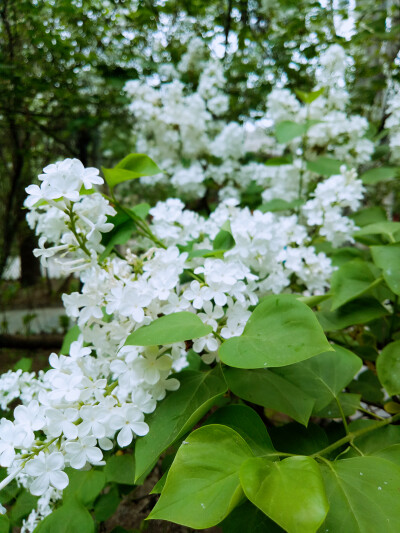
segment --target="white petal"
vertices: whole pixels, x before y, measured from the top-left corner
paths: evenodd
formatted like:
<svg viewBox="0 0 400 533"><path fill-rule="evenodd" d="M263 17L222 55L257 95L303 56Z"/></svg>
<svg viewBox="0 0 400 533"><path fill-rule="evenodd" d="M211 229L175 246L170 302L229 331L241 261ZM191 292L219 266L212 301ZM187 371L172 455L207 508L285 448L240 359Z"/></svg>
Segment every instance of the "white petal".
<svg viewBox="0 0 400 533"><path fill-rule="evenodd" d="M102 459L103 455L100 449L99 449L95 447L91 448L87 448L86 453L88 461L94 464L98 463Z"/></svg>
<svg viewBox="0 0 400 533"><path fill-rule="evenodd" d="M79 469L83 468L83 467L86 463L86 454L84 450L81 451L75 455L70 458L70 464L72 468Z"/></svg>
<svg viewBox="0 0 400 533"><path fill-rule="evenodd" d="M50 482L56 489L61 490L62 490L68 485L69 481L68 475L64 472L60 471L55 471L50 473Z"/></svg>
<svg viewBox="0 0 400 533"><path fill-rule="evenodd" d="M28 475L36 477L42 475L44 471L44 465L42 461L38 459L33 459L27 463L25 467L25 471Z"/></svg>
<svg viewBox="0 0 400 533"><path fill-rule="evenodd" d="M111 450L113 447L113 443L109 438L105 437L98 440L100 448L106 451Z"/></svg>
<svg viewBox="0 0 400 533"><path fill-rule="evenodd" d="M138 435L141 436L146 435L149 431L149 426L144 422L134 422L136 423L132 423L131 426L132 430Z"/></svg>
<svg viewBox="0 0 400 533"><path fill-rule="evenodd" d="M30 485L29 489L32 494L36 496L40 496L45 493L48 489L49 485L49 474L46 472L41 475L35 479L33 483Z"/></svg>
<svg viewBox="0 0 400 533"><path fill-rule="evenodd" d="M13 463L15 456L15 452L13 448L9 446L0 456L0 466L5 467L9 467Z"/></svg>
<svg viewBox="0 0 400 533"><path fill-rule="evenodd" d="M47 465L49 470L59 470L63 468L64 464L64 457L62 453L58 452L53 452L47 459Z"/></svg>
<svg viewBox="0 0 400 533"><path fill-rule="evenodd" d="M128 446L132 441L133 437L132 431L130 427L126 426L125 425L118 435L117 440L118 444L122 447Z"/></svg>

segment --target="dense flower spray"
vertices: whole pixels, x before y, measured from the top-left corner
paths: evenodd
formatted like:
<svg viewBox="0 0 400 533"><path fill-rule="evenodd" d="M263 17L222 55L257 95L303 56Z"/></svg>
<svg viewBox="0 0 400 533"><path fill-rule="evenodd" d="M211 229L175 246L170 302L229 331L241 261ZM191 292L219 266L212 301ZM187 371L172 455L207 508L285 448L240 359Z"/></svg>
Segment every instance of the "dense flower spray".
<svg viewBox="0 0 400 533"><path fill-rule="evenodd" d="M176 68L160 68L159 76L126 82L125 91L132 100L130 107L134 119L133 132L137 151L149 154L166 173L150 178L141 178L141 185L173 187L174 193L185 201L201 198L216 191L220 200L233 198L241 200L251 184L264 189L263 198L266 202L277 198L289 201L297 198L318 180L318 175L307 167L304 161L312 161L321 156L335 158L350 168L369 162L375 145L367 136L369 126L365 117L349 114L350 96L346 89L345 74L351 61L340 45L332 45L321 54L315 67L315 90L319 95L313 102L303 102L287 88L275 87L265 100L265 112L242 118L241 123L230 120L226 81L222 64L204 51L204 45L195 39ZM289 140L277 139L276 133L284 122L293 122L304 128L304 134ZM198 76L198 84L190 85L182 81L189 77ZM274 163L275 158L286 155L287 163Z"/></svg>
<svg viewBox="0 0 400 533"><path fill-rule="evenodd" d="M339 121L347 97L344 90L322 96L305 107L283 88L272 92L268 100L267 116L273 125L283 120L317 121L307 132L307 143L298 139L289 143L293 162L273 167L255 161L244 164L241 158L250 150L282 155L284 146L279 146L269 130L253 124L253 129L218 119L228 108L223 90L224 78L218 63L207 62L195 94L187 95L179 81L160 88L143 91L140 82L129 82L137 97L133 113L161 122L153 131L160 132L159 155L178 192L185 191L184 196L203 196L208 175L220 186L220 203L207 218L187 208L179 197L156 203L150 210L150 225L126 206L94 189L104 182L96 168L85 168L79 160L69 159L47 166L39 177L41 184L27 187L28 222L39 237L39 247L34 252L45 267L50 257L57 262L64 273L79 273L82 291L62 296L68 316L77 321L79 332L66 353L49 355L50 370L38 374L10 371L0 376L0 405L4 411L18 397L22 403L14 409L13 418L0 420L0 466L8 469L8 475L0 484L1 489L14 478L39 498L38 508L26 520L23 531L30 532L47 515L69 481L64 467L82 469L104 464L104 456L116 447L126 447L149 431L145 416L154 411L167 392L177 390L180 381L170 375L188 367L188 347L182 342L161 346L135 347L126 343L129 334L161 316L183 311L194 313L213 330L208 335L194 340L192 349L208 365L218 360L218 348L224 340L241 334L258 299L267 293L294 292L309 295L325 293L333 269L330 259L314 247L315 241L325 240L335 247L351 241L355 226L347 213L359 207L365 190L351 166L368 159L371 149L362 135L366 125L354 116L346 127ZM238 193L253 181L263 188L262 197L265 202L275 199L300 200L294 209L279 212L241 207ZM318 151L322 138L327 152L346 162L336 174L317 183L315 174L304 167L303 160ZM134 217L136 234L123 249L105 248L120 212ZM327 83L324 75L339 76L333 58L341 53L332 49L321 61L320 85ZM178 168L175 163L182 153L193 162ZM141 130L142 149L151 148L145 130ZM202 153L213 156L204 164ZM171 143L180 147L173 153ZM162 105L168 113L159 113Z"/></svg>
<svg viewBox="0 0 400 533"><path fill-rule="evenodd" d="M34 252L44 264L52 256L66 273L79 271L83 290L62 296L67 314L78 322L80 336L70 345L68 354L51 354L49 360L51 369L36 376L19 371L6 373L0 379L0 399L3 410L17 397L22 401L14 410L13 420L0 420L0 466L8 468L9 476L0 484L3 488L14 476L35 495L41 496L40 510L26 522L33 525L47 513L68 483L65 466L78 469L104 464L103 454L116 446L127 447L136 436L146 435L149 428L144 419L167 394L179 387L179 381L169 375L187 367L187 350L184 342L166 346L143 347L124 345L129 334L159 317L183 310L196 313L201 320L212 327L212 333L194 341L193 348L208 365L218 358L218 348L222 340L241 334L254 306L263 294L291 289L293 282L306 294L320 294L326 289L332 269L330 261L324 254L315 252L310 235L316 228L336 246L348 238L354 228L340 225L341 209L358 207L363 190L354 172L343 169L343 173L321 183L297 215L278 215L239 207L236 199L224 200L208 219L186 209L180 199L170 199L150 209L152 221L145 236L137 238L122 254L105 256L101 237L111 231L116 210L103 195L93 190L91 186L103 183L96 169L85 169L79 161L68 159L45 168L41 177L42 185L27 187L28 221L38 234L40 247ZM226 250L213 249L222 226L229 229L234 243Z"/></svg>

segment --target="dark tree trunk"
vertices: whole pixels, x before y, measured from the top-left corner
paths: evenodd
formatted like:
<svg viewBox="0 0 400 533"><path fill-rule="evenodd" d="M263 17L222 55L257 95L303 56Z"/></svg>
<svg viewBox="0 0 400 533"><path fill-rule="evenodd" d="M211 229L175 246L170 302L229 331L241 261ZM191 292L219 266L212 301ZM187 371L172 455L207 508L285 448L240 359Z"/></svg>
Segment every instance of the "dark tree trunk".
<svg viewBox="0 0 400 533"><path fill-rule="evenodd" d="M37 247L37 240L33 232L29 228L25 222L21 224L19 243L19 252L21 264L21 285L26 287L35 285L41 278L40 261L32 255L33 249Z"/></svg>

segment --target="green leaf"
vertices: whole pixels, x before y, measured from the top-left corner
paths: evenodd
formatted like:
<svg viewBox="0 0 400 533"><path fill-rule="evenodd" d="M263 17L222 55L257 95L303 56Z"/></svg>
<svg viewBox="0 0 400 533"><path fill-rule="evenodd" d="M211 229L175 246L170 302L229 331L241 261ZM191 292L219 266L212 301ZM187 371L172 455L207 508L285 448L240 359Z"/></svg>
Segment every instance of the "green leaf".
<svg viewBox="0 0 400 533"><path fill-rule="evenodd" d="M109 492L100 496L96 501L94 508L94 515L97 521L102 522L106 520L112 516L115 512L121 500L116 485L110 488Z"/></svg>
<svg viewBox="0 0 400 533"><path fill-rule="evenodd" d="M167 520L193 528L206 528L214 526L221 522L242 499L242 492L239 479L239 471L243 462L253 455L249 447L239 434L229 427L218 425L209 425L198 429L189 435L179 449L169 471L165 485L160 498L148 518Z"/></svg>
<svg viewBox="0 0 400 533"><path fill-rule="evenodd" d="M274 199L270 201L265 203L258 207L258 210L264 213L269 211L270 212L276 212L290 210L294 209L305 203L301 200L295 200L290 202L280 199Z"/></svg>
<svg viewBox="0 0 400 533"><path fill-rule="evenodd" d="M400 394L400 341L395 341L384 347L384 348L378 357L376 363L376 369L380 381L390 396L396 395Z"/></svg>
<svg viewBox="0 0 400 533"><path fill-rule="evenodd" d="M114 455L108 458L106 464L104 468L104 472L106 477L106 482L114 482L122 484L130 485L134 485L135 475L135 468L134 459L133 455L127 454L122 455Z"/></svg>
<svg viewBox="0 0 400 533"><path fill-rule="evenodd" d="M228 250L235 246L235 241L233 237L229 220L228 220L222 225L221 229L216 236L213 242L213 250Z"/></svg>
<svg viewBox="0 0 400 533"><path fill-rule="evenodd" d="M312 458L303 456L287 458L280 462L272 462L262 458L250 458L242 466L240 472L240 478L244 492L251 502L261 509L264 513L281 526L287 533L315 533L324 521L329 508L322 477L319 466Z"/></svg>
<svg viewBox="0 0 400 533"><path fill-rule="evenodd" d="M340 174L340 167L344 164L339 160L327 157L322 156L312 161L307 161L307 170L314 172L317 174L330 177L331 176Z"/></svg>
<svg viewBox="0 0 400 533"><path fill-rule="evenodd" d="M206 424L218 424L228 426L233 429L245 440L252 450L255 455L263 455L275 451L274 447L266 429L264 422L254 410L245 405L227 405L217 410L207 419Z"/></svg>
<svg viewBox="0 0 400 533"><path fill-rule="evenodd" d="M167 345L182 341L194 339L207 335L212 332L212 327L204 324L198 316L192 313L183 311L164 316L155 320L147 326L143 326L128 336L125 345L147 346L158 345Z"/></svg>
<svg viewBox="0 0 400 533"><path fill-rule="evenodd" d="M370 224L365 226L359 230L354 234L355 238L360 237L367 235L383 235L387 237L391 242L395 242L400 235L400 222L383 221Z"/></svg>
<svg viewBox="0 0 400 533"><path fill-rule="evenodd" d="M282 144L286 144L290 142L295 138L303 136L306 132L309 127L305 124L301 124L291 121L282 121L276 125L275 133L278 143Z"/></svg>
<svg viewBox="0 0 400 533"><path fill-rule="evenodd" d="M133 220L127 218L125 221L115 226L112 231L106 234L106 244L104 241L105 246L105 250L100 254L99 261L101 262L109 256L115 246L125 244L131 237L134 231L136 226Z"/></svg>
<svg viewBox="0 0 400 533"><path fill-rule="evenodd" d="M354 221L357 226L362 227L379 222L383 222L387 221L387 216L385 211L382 207L378 206L374 206L372 207L366 208L359 211L350 215L350 218Z"/></svg>
<svg viewBox="0 0 400 533"><path fill-rule="evenodd" d="M9 533L10 527L10 523L8 518L7 515L0 515L0 533Z"/></svg>
<svg viewBox="0 0 400 533"><path fill-rule="evenodd" d="M313 414L321 418L341 418L342 414L341 410L339 409L338 402L340 403L343 413L346 417L353 415L357 411L360 406L361 394L346 393L342 392L337 395L337 398L323 408L319 410L315 410Z"/></svg>
<svg viewBox="0 0 400 533"><path fill-rule="evenodd" d="M14 479L0 491L0 503L5 505L10 503L14 498L16 498L21 489L19 487L16 481ZM0 468L0 481L6 478L7 474L7 469L3 468Z"/></svg>
<svg viewBox="0 0 400 533"><path fill-rule="evenodd" d="M377 429L359 437L354 440L355 445L361 450L364 455L369 455L380 456L389 460L389 454L394 448L400 444L400 426L388 425ZM372 420L359 419L353 422L349 426L349 431L353 432L376 425L376 421ZM354 449L354 455L359 456L358 452Z"/></svg>
<svg viewBox="0 0 400 533"><path fill-rule="evenodd" d="M339 460L329 464L329 466L321 465L330 506L322 531L354 533L398 533L400 520L399 492L400 488L400 467L382 458L365 456Z"/></svg>
<svg viewBox="0 0 400 533"><path fill-rule="evenodd" d="M161 173L162 171L151 158L144 154L130 154L121 161L113 168L109 169L102 167L102 171L106 181L110 188L114 187L118 184L132 179L136 179L145 176L152 176Z"/></svg>
<svg viewBox="0 0 400 533"><path fill-rule="evenodd" d="M296 422L291 422L280 426L273 426L268 429L275 448L281 452L303 455L310 455L319 451L329 445L328 436L322 427L316 424L310 423L306 427Z"/></svg>
<svg viewBox="0 0 400 533"><path fill-rule="evenodd" d="M223 533L284 533L283 529L279 527L276 523L272 521L261 511L248 500L246 502L236 507L220 525L222 528Z"/></svg>
<svg viewBox="0 0 400 533"><path fill-rule="evenodd" d="M311 415L315 402L313 398L285 379L278 375L268 370L242 370L231 368L227 368L224 373L229 388L234 394L245 400L286 414L306 426Z"/></svg>
<svg viewBox="0 0 400 533"><path fill-rule="evenodd" d="M325 293L327 294L320 295L306 296L300 295L298 296L298 300L304 303L310 307L312 308L318 305L322 302L330 298L330 293Z"/></svg>
<svg viewBox="0 0 400 533"><path fill-rule="evenodd" d="M71 500L80 502L84 505L88 505L92 503L102 490L106 482L105 474L101 471L92 469L87 471L76 470L72 468L67 468L66 472L69 478L69 483L63 492L63 499L65 503L69 502Z"/></svg>
<svg viewBox="0 0 400 533"><path fill-rule="evenodd" d="M239 368L251 368L274 367L289 365L299 361L307 359L315 355L332 349L325 336L312 310L305 304L297 300L294 295L269 295L256 307L246 325L243 334L239 337L234 337L224 342L219 349L219 355L222 361L228 365Z"/></svg>
<svg viewBox="0 0 400 533"><path fill-rule="evenodd" d="M18 496L11 510L10 517L11 521L14 525L21 526L22 519L27 517L33 509L37 508L37 503L39 498L32 495L27 490L23 490Z"/></svg>
<svg viewBox="0 0 400 533"><path fill-rule="evenodd" d="M380 182L385 180L389 180L398 176L399 172L399 168L395 167L380 167L376 168L370 169L363 173L359 177L365 185L372 185Z"/></svg>
<svg viewBox="0 0 400 533"><path fill-rule="evenodd" d="M227 249L218 249L214 250L206 249L197 249L189 252L188 257L188 259L191 259L195 257L223 257L224 253Z"/></svg>
<svg viewBox="0 0 400 533"><path fill-rule="evenodd" d="M54 511L38 524L33 533L94 533L95 529L93 520L87 509L80 503L76 500L72 499Z"/></svg>
<svg viewBox="0 0 400 533"><path fill-rule="evenodd" d="M395 294L400 295L400 244L392 244L394 245L378 246L371 246L371 251L374 262L378 267L382 269L382 274L388 286Z"/></svg>
<svg viewBox="0 0 400 533"><path fill-rule="evenodd" d="M293 158L292 156L288 154L283 156L270 158L264 163L267 166L272 166L291 165L293 162Z"/></svg>
<svg viewBox="0 0 400 533"><path fill-rule="evenodd" d="M151 208L151 206L147 203L142 203L135 205L131 210L134 214L143 220L146 219L147 216Z"/></svg>
<svg viewBox="0 0 400 533"><path fill-rule="evenodd" d="M158 481L154 486L150 493L151 494L161 494L162 491L165 485L167 476L168 474L168 470L167 470Z"/></svg>
<svg viewBox="0 0 400 533"><path fill-rule="evenodd" d="M350 351L337 345L333 345L334 351L325 352L305 361L286 367L278 368L273 370L274 373L278 374L315 399L314 413L325 407L334 400L343 389L350 383L354 376L362 368L362 360Z"/></svg>
<svg viewBox="0 0 400 533"><path fill-rule="evenodd" d="M368 369L358 375L357 378L350 383L347 388L349 392L353 393L357 393L361 394L363 401L370 402L376 404L380 404L383 402L384 396L382 391L382 387L375 373Z"/></svg>
<svg viewBox="0 0 400 533"><path fill-rule="evenodd" d="M295 92L298 97L302 102L306 104L310 104L316 100L317 99L324 93L325 89L326 88L322 88L314 91L308 92L306 92L295 88Z"/></svg>
<svg viewBox="0 0 400 533"><path fill-rule="evenodd" d="M377 278L374 265L368 263L359 259L355 259L344 264L332 274L331 283L332 305L331 310L333 311L348 302L370 291L384 280Z"/></svg>
<svg viewBox="0 0 400 533"><path fill-rule="evenodd" d="M79 326L76 325L69 329L64 337L62 345L60 352L60 354L68 355L72 342L76 341L81 333Z"/></svg>
<svg viewBox="0 0 400 533"><path fill-rule="evenodd" d="M362 297L347 303L334 311L320 311L316 313L316 315L322 326L325 331L332 331L344 329L350 326L369 322L389 314L386 308L381 305L376 299L372 298Z"/></svg>
<svg viewBox="0 0 400 533"><path fill-rule="evenodd" d="M24 372L28 372L31 370L33 359L27 357L23 357L20 359L14 364L13 369L14 371L21 370Z"/></svg>
<svg viewBox="0 0 400 533"><path fill-rule="evenodd" d="M206 372L184 371L176 376L181 384L179 389L166 397L163 401L159 403L155 412L149 415L146 419L150 429L148 434L137 440L135 448L136 474L136 480L149 470L154 464L163 451L190 430L215 402L217 398L226 392L227 387L221 370L219 366Z"/></svg>
<svg viewBox="0 0 400 533"><path fill-rule="evenodd" d="M143 176L151 176L163 172L156 164L148 155L144 154L134 153L136 154L130 154L121 160L115 167L128 170L134 172Z"/></svg>

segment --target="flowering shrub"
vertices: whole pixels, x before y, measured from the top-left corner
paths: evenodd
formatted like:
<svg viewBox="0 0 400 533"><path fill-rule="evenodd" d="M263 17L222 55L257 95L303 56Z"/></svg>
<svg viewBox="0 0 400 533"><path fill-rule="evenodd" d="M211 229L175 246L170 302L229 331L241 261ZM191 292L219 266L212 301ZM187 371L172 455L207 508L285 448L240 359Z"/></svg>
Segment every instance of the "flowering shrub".
<svg viewBox="0 0 400 533"><path fill-rule="evenodd" d="M340 162L352 168L369 161L375 146L367 136L368 124L366 118L349 113L350 96L346 89L345 72L351 61L340 45L332 45L320 56L315 69L316 87L309 95L298 90L299 99L287 88L275 88L268 96L265 103L265 113L243 118L241 123L230 121L229 99L226 93L226 82L222 65L218 60L209 58L200 39L193 39L176 70L170 65L161 65L158 77L129 81L124 88L132 100L130 108L133 115L133 130L137 151L149 154L166 173L140 179L141 185L173 187L173 194L188 200L218 194L219 199L242 198L251 187L257 186L263 193L262 197L266 202L273 199L296 200L316 185L324 157L336 158L336 168L332 173L339 172Z"/></svg>
<svg viewBox="0 0 400 533"><path fill-rule="evenodd" d="M386 221L382 214L368 208L355 217L360 229L342 211L359 208L364 189L355 172L342 166L339 173L321 181L300 206L287 204L282 214L240 207L234 198L222 202L207 218L185 208L179 199L129 206L116 199L114 188L128 180L160 173L158 166L147 156L132 153L112 169L103 169L111 196L96 192L93 187L104 183L97 170L70 159L45 167L40 186L27 187L28 220L39 236L39 248L34 252L45 265L49 257L55 258L66 273L79 272L82 290L62 297L68 315L78 322L67 335L60 354L50 354L50 370L35 375L19 371L5 373L0 379L1 408L6 411L17 397L22 403L0 421L0 465L8 470L0 484L3 504L11 503L21 486L40 499L28 500L30 514L23 522L23 531L52 531L73 514L70 528L89 533L96 527L88 508L98 523L108 516L102 507L113 494L112 514L122 494L119 485L141 484L163 454L172 452L173 463L152 491L162 495L149 516L200 529L222 523L224 531L247 531L249 523L290 532L324 530L349 532L395 530L400 517L397 502L400 479L398 452L400 437L394 424L399 417L398 314L399 277L395 266L399 259L400 223ZM331 259L312 245L323 238L334 247L356 238L364 247L336 249ZM365 513L365 500L385 511ZM23 490L16 501L29 496ZM111 492L102 492L107 482ZM9 524L5 514L0 524ZM203 418L203 426L192 429Z"/></svg>

